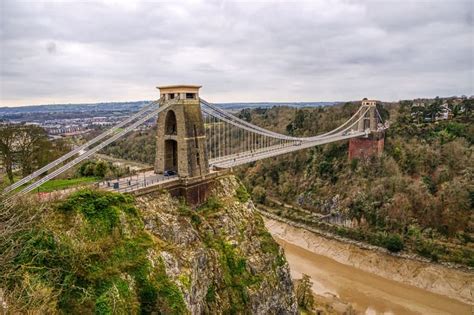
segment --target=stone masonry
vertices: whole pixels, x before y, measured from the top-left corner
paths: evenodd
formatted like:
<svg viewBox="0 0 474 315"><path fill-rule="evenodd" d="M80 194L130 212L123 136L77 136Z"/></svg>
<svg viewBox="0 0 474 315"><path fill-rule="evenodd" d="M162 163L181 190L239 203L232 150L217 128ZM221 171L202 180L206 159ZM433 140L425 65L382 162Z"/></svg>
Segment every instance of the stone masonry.
<svg viewBox="0 0 474 315"><path fill-rule="evenodd" d="M205 140L205 132L198 93L200 86L189 85L159 86L160 94L166 100L175 100L175 103L167 109L159 114L158 121L156 158L155 163L155 173L162 173L167 170L175 171L182 178L189 178L206 175L209 171Z"/></svg>

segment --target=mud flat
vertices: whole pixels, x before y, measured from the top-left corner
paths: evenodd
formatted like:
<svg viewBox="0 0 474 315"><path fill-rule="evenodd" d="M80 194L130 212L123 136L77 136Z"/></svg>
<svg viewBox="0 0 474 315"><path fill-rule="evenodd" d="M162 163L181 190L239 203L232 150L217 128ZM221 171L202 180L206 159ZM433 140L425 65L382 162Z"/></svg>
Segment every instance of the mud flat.
<svg viewBox="0 0 474 315"><path fill-rule="evenodd" d="M352 304L356 311L368 314L472 314L473 309L473 293L474 273L450 268L435 264L391 255L383 252L362 248L352 243L348 243L333 239L273 219L265 218L266 227L274 237L284 248L294 278L300 278L302 273L308 274L314 283L313 288L316 294L327 296L334 295Z"/></svg>

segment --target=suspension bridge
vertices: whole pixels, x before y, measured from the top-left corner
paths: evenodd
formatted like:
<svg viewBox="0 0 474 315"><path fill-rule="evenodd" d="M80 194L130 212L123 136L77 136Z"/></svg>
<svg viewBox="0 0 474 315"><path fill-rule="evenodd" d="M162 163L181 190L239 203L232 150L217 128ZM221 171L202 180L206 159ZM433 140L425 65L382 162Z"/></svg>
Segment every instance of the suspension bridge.
<svg viewBox="0 0 474 315"><path fill-rule="evenodd" d="M136 185L130 185L131 180L127 179L129 187L120 191L131 191L145 187L148 179L152 186L184 179L186 187L208 178L213 171L232 168L244 164L346 139L361 139L382 134L387 127L383 122L377 110L375 101L363 100L358 110L342 124L331 131L310 137L296 137L274 132L248 122L199 97L200 86L184 85L160 87L160 98L143 107L140 111L54 161L18 181L4 190L4 194L10 194L9 199L32 191L92 156L109 144L123 137L148 120L157 118L157 147L154 171L143 177L145 184L139 185L139 176L137 176Z"/></svg>

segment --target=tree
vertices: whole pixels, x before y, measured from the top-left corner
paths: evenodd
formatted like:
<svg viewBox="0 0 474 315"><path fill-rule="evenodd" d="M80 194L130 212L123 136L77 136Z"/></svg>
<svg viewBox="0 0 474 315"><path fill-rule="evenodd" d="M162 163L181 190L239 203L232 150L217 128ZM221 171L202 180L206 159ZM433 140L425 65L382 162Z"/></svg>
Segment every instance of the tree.
<svg viewBox="0 0 474 315"><path fill-rule="evenodd" d="M411 108L413 104L413 102L408 100L403 100L405 101L400 101L400 105L398 109L398 113L397 122L402 125L411 122L412 117L411 114Z"/></svg>
<svg viewBox="0 0 474 315"><path fill-rule="evenodd" d="M412 214L411 204L410 201L406 195L401 193L396 193L392 198L390 203L386 203L385 206L387 212L386 214L388 218L389 223L392 229L397 227L400 231L409 224L411 220Z"/></svg>
<svg viewBox="0 0 474 315"><path fill-rule="evenodd" d="M309 276L303 273L303 277L299 282L296 289L296 294L298 306L303 308L307 310L311 310L314 306L314 299L312 291L312 283Z"/></svg>
<svg viewBox="0 0 474 315"><path fill-rule="evenodd" d="M238 117L249 122L251 122L251 110L247 108L248 109L244 109L239 113Z"/></svg>
<svg viewBox="0 0 474 315"><path fill-rule="evenodd" d="M397 234L390 234L385 238L384 242L384 246L391 252L397 252L401 251L404 247L403 239Z"/></svg>
<svg viewBox="0 0 474 315"><path fill-rule="evenodd" d="M18 164L22 171L22 175L26 176L34 170L42 166L41 162L47 160L50 154L51 144L47 139L47 135L44 129L37 126L29 125L12 125L9 124L0 126L0 151L2 163L3 163L10 181L13 184L13 168L14 164Z"/></svg>
<svg viewBox="0 0 474 315"><path fill-rule="evenodd" d="M14 181L13 173L13 169L15 150L14 148L15 144L15 128L11 125L0 125L0 149L1 159L6 171L9 180L12 185Z"/></svg>
<svg viewBox="0 0 474 315"><path fill-rule="evenodd" d="M252 191L252 195L255 201L255 202L263 204L264 202L265 204L266 196L266 191L263 187L259 186L255 186Z"/></svg>
<svg viewBox="0 0 474 315"><path fill-rule="evenodd" d="M443 109L442 104L442 99L441 99L438 97L436 97L434 102L431 103L427 108L427 115L429 115L431 119L431 121L435 121L436 119L441 113Z"/></svg>
<svg viewBox="0 0 474 315"><path fill-rule="evenodd" d="M104 161L99 161L96 163L94 175L100 178L104 178L109 168L108 165L108 163Z"/></svg>
<svg viewBox="0 0 474 315"><path fill-rule="evenodd" d="M461 104L462 104L464 111L465 116L468 117L472 112L474 108L474 99L467 99L463 100Z"/></svg>
<svg viewBox="0 0 474 315"><path fill-rule="evenodd" d="M441 216L442 220L439 230L444 233L451 236L458 232L468 231L470 217L472 213L471 196L470 194L474 186L470 181L465 181L458 177L451 181L443 184L440 191L439 196L441 204L442 212Z"/></svg>
<svg viewBox="0 0 474 315"><path fill-rule="evenodd" d="M421 106L413 106L411 116L414 118L417 123L421 123L424 121L425 115L425 108Z"/></svg>
<svg viewBox="0 0 474 315"><path fill-rule="evenodd" d="M15 128L15 142L17 159L22 171L22 175L26 176L32 172L35 169L39 168L38 161L40 161L44 155L49 153L49 147L50 147L45 130L41 127L30 125L23 125Z"/></svg>
<svg viewBox="0 0 474 315"><path fill-rule="evenodd" d="M92 161L87 161L81 165L78 170L79 175L87 177L88 176L94 176L95 170L95 163Z"/></svg>

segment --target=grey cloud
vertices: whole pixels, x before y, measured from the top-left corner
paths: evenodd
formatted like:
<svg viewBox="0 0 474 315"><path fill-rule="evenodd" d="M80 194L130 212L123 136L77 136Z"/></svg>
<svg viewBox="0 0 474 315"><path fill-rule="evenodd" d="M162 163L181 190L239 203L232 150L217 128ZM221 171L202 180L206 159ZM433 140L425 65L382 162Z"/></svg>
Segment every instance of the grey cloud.
<svg viewBox="0 0 474 315"><path fill-rule="evenodd" d="M57 49L56 44L55 42L49 42L46 47L46 49L48 52L48 53L52 54L56 53Z"/></svg>
<svg viewBox="0 0 474 315"><path fill-rule="evenodd" d="M145 1L49 2L13 1L3 0L0 9L1 69L1 106L48 102L101 101L145 99L156 97L155 84L198 83L204 85L203 94L213 101L304 101L356 99L365 96L389 100L422 96L473 94L473 56L474 52L472 16L474 11L471 1L390 1L349 1L345 0L296 2L236 2L232 1L172 2Z"/></svg>

